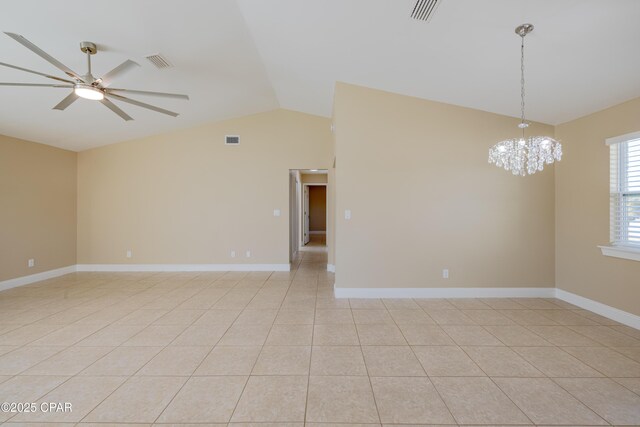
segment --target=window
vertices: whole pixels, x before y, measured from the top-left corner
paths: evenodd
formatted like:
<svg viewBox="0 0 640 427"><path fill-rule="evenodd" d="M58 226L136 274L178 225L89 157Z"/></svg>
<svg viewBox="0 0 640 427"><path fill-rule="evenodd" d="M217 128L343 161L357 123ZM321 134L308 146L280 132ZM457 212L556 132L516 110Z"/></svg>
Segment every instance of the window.
<svg viewBox="0 0 640 427"><path fill-rule="evenodd" d="M609 139L607 143L610 147L610 236L611 246L603 248L603 255L620 256L620 252L625 252L631 256L620 257L640 260L640 132ZM606 253L612 251L618 254ZM611 249L605 252L605 248Z"/></svg>

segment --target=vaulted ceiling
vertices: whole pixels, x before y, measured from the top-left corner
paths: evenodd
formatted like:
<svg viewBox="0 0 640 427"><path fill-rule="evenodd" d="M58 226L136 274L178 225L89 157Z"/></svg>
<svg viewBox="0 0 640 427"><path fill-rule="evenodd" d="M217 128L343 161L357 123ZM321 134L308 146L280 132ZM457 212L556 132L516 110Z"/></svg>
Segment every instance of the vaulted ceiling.
<svg viewBox="0 0 640 427"><path fill-rule="evenodd" d="M0 133L73 150L80 150L281 107L331 117L334 83L340 81L519 117L520 41L513 28L526 21L535 24L535 31L526 40L528 118L555 125L640 96L640 25L640 0L443 0L428 24L408 17L416 0L110 0L99 7L85 1L55 2L36 0L3 3L0 19L0 31L19 33L79 73L85 73L86 59L79 49L80 40L96 42L100 52L92 58L94 75L99 76L129 58L142 65L114 81L114 86L142 90L187 93L191 101L151 98L140 95L130 97L181 113L177 119L125 104L117 104L136 120L127 123L98 103L80 99L64 111L51 110L70 89L0 86ZM0 34L0 61L64 77L57 69L7 36ZM0 82L50 83L47 79L0 66ZM160 71L143 57L161 52L174 66Z"/></svg>

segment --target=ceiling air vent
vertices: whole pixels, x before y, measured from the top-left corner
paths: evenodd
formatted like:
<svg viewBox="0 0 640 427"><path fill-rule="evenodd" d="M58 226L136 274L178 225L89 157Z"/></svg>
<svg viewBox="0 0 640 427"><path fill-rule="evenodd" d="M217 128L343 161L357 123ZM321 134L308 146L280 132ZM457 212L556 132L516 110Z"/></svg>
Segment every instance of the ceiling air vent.
<svg viewBox="0 0 640 427"><path fill-rule="evenodd" d="M237 135L226 135L225 138L225 145L239 145L240 141L240 137Z"/></svg>
<svg viewBox="0 0 640 427"><path fill-rule="evenodd" d="M415 19L424 21L428 22L432 17L437 7L442 0L417 0L412 12L411 17Z"/></svg>
<svg viewBox="0 0 640 427"><path fill-rule="evenodd" d="M154 54L144 57L149 61L155 66L160 69L168 68L172 67L172 64L165 58L160 54Z"/></svg>

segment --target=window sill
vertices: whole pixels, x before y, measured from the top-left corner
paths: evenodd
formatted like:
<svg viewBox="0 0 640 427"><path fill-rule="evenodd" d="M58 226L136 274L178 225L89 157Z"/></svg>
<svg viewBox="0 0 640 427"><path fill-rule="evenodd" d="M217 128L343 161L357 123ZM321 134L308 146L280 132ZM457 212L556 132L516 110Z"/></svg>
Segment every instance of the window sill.
<svg viewBox="0 0 640 427"><path fill-rule="evenodd" d="M640 248L627 247L623 246L597 246L600 248L603 255L613 257L626 259L631 260L640 261Z"/></svg>

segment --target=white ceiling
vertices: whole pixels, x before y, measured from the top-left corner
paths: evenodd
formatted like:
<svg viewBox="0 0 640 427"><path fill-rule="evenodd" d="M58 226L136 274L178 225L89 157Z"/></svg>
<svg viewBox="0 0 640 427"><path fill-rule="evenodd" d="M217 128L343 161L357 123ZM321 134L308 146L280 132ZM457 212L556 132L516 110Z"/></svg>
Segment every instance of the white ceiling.
<svg viewBox="0 0 640 427"><path fill-rule="evenodd" d="M519 38L512 30L521 23L532 22L536 27L526 41L528 118L556 125L640 95L640 0L443 0L429 24L409 18L415 0L110 0L99 11L85 1L68 0L63 3L32 0L3 3L0 30L19 33L79 73L85 73L85 59L77 44L83 40L96 42L101 50L93 59L94 76L101 74L130 58L142 65L114 82L116 87L190 94L190 101L130 96L181 113L177 119L125 104L117 104L136 120L127 123L98 103L80 99L63 112L50 109L67 94L67 89L0 87L0 133L74 150L79 150L280 107L330 117L336 80L519 117ZM0 61L61 76L54 67L8 37L0 33ZM0 66L0 82L49 83L47 79ZM174 64L173 69L157 70L143 56L160 52Z"/></svg>

